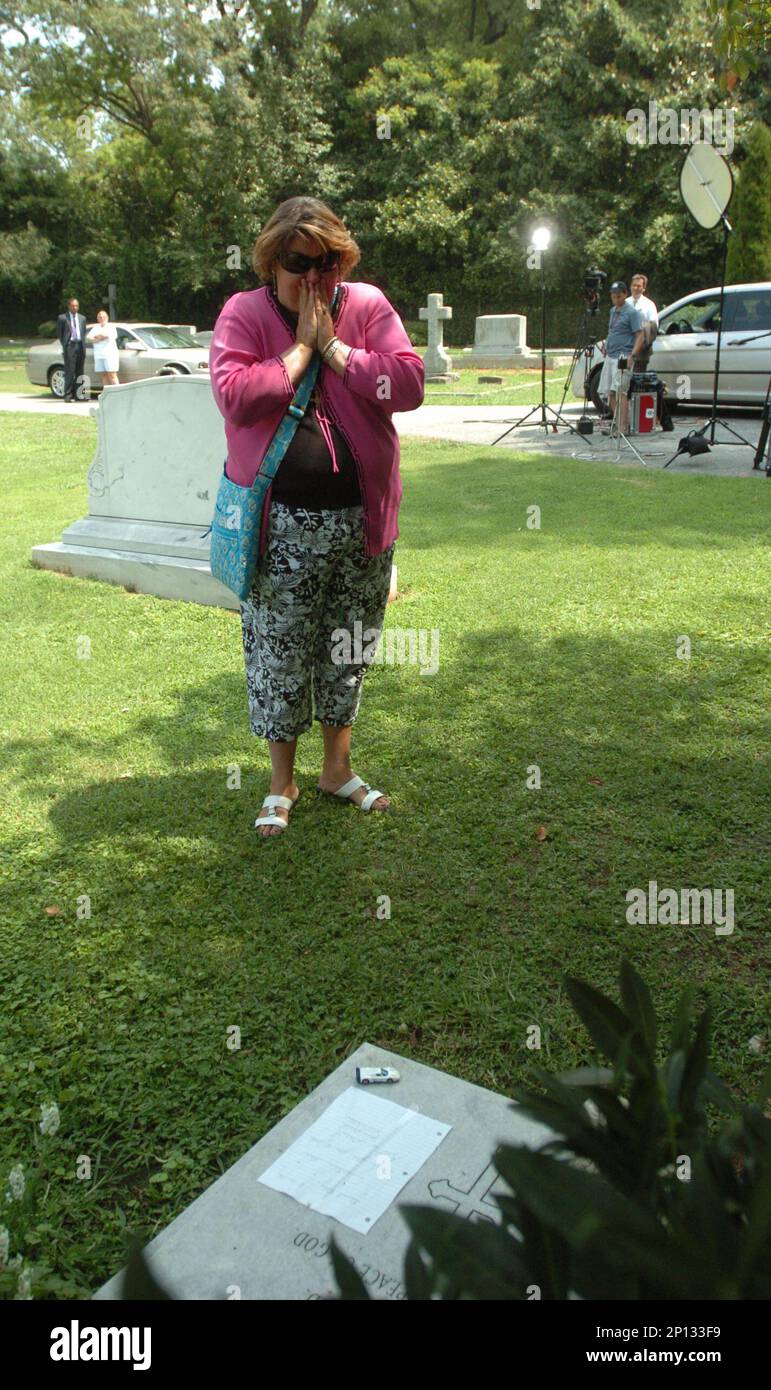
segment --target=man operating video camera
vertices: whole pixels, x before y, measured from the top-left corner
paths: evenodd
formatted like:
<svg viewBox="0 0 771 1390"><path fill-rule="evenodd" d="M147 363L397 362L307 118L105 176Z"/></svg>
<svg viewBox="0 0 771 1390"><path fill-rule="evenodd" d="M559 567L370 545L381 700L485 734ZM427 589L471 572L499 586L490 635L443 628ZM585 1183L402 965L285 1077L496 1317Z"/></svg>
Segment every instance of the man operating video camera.
<svg viewBox="0 0 771 1390"><path fill-rule="evenodd" d="M619 280L612 283L610 289L612 303L606 345L606 356L599 383L599 394L608 400L609 407L616 421L617 393L619 389L619 359L626 362L626 368L630 371L634 370L634 358L645 350L644 317L627 298L628 288L625 282ZM617 424L621 433L627 433L629 408L628 392L621 389Z"/></svg>

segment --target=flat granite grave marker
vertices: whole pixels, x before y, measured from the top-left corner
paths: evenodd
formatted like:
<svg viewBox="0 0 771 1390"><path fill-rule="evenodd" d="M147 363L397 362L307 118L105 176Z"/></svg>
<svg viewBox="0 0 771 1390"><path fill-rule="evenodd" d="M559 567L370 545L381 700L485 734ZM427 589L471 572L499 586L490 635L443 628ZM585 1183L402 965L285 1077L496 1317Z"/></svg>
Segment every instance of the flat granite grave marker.
<svg viewBox="0 0 771 1390"><path fill-rule="evenodd" d="M493 1196L498 1187L506 1192L490 1162L494 1150L502 1141L538 1149L553 1136L547 1129L522 1115L508 1098L365 1042L146 1247L145 1254L154 1277L176 1298L187 1300L314 1300L337 1294L328 1251L330 1234L353 1261L375 1297L396 1300L406 1297L401 1275L410 1233L399 1209L402 1204L435 1204L472 1220L496 1222L500 1217ZM425 1159L415 1150L418 1169L405 1182L403 1172L396 1174L393 1198L364 1234L332 1216L317 1211L262 1181L301 1137L354 1087L356 1066L395 1066L402 1077L398 1083L357 1089L370 1107L384 1102L416 1112L433 1132L434 1149ZM388 1179L388 1142L377 1125L370 1159ZM120 1299L123 1273L109 1280L93 1295L98 1300Z"/></svg>

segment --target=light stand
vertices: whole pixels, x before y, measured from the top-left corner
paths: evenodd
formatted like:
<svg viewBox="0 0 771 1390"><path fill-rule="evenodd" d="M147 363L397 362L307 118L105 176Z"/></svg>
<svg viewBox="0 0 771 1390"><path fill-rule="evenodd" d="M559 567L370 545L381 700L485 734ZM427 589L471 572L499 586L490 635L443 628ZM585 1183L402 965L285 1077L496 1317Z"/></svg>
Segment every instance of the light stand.
<svg viewBox="0 0 771 1390"><path fill-rule="evenodd" d="M582 356L584 360L584 378L583 406L578 425L578 433L585 437L594 431L594 421L589 418L589 377L597 340L589 333L589 316L597 311L586 306L578 325L576 336L576 345L569 365L557 414L560 423L569 425L569 421L563 420L562 416L568 391L571 386L573 375Z"/></svg>
<svg viewBox="0 0 771 1390"><path fill-rule="evenodd" d="M512 422L503 421L511 426L493 441L491 447L516 429L522 426L534 415L540 414L538 425L548 431L557 432L558 425L563 425L581 437L580 432L568 422L561 419L559 412L546 403L546 304L544 254L551 240L551 233L548 228L540 227L535 229L532 236L532 246L539 254L541 289L541 399L539 404L533 407L522 417ZM547 416L553 417L551 424Z"/></svg>
<svg viewBox="0 0 771 1390"><path fill-rule="evenodd" d="M728 163L709 141L694 141L687 153L680 173L680 191L685 205L697 223L705 229L712 229L722 222L723 235L720 300L711 417L703 428L693 433L703 438L709 430L709 444L735 442L751 448L755 447L724 421L719 421L734 440L716 440L717 408L724 309L728 235L732 228L725 214L733 193L733 178Z"/></svg>
<svg viewBox="0 0 771 1390"><path fill-rule="evenodd" d="M720 216L723 233L719 313L717 333L715 367L712 404L710 420L699 430L693 433L703 437L709 432L709 441L710 445L735 442L754 449L753 444L742 436L722 419L718 420L717 411L724 307L728 236L733 229L723 211ZM733 440L715 440L715 427L719 422L724 429L733 436Z"/></svg>
<svg viewBox="0 0 771 1390"><path fill-rule="evenodd" d="M607 457L607 461L616 463L621 461L622 443L631 451L642 466L647 467L647 461L631 441L627 433L621 430L620 423L623 399L629 400L632 371L627 366L623 370L619 370L616 386L614 411L610 425L603 433L616 441L616 453L612 456L603 456L596 449L588 453L575 452L572 457L583 460L594 460L600 457ZM656 450L648 454L648 458L661 456L661 451Z"/></svg>
<svg viewBox="0 0 771 1390"><path fill-rule="evenodd" d="M710 451L709 445L699 432L693 431L681 439L677 449L675 452L663 467L668 468L680 454L687 454L691 457L701 453L705 453Z"/></svg>
<svg viewBox="0 0 771 1390"><path fill-rule="evenodd" d="M614 410L612 420L606 433L611 439L615 439L617 446L615 455L607 460L611 462L619 462L621 458L621 451L622 443L627 446L643 466L647 466L645 459L631 442L627 434L622 431L620 425L622 406L622 398L628 401L629 395L628 389L631 373L627 367L623 371L619 371L618 377ZM597 457L596 453L582 455L574 455L579 458L593 459Z"/></svg>
<svg viewBox="0 0 771 1390"><path fill-rule="evenodd" d="M629 405L629 387L631 375L630 368L626 367L618 373L618 377L614 413L609 432L609 436L617 440L617 450L615 458L609 461L620 462L622 441L631 450L642 465L647 466L646 461L632 443L627 434L622 431L620 425L620 420L622 412L622 400L627 400L627 410L632 409Z"/></svg>

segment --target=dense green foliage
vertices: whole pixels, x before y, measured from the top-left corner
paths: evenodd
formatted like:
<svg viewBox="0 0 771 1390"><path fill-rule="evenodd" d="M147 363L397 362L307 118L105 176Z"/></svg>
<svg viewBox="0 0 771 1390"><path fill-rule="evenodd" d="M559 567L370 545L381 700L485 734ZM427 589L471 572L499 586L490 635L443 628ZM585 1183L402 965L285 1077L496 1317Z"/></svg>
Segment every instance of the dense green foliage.
<svg viewBox="0 0 771 1390"><path fill-rule="evenodd" d="M668 143L630 144L628 112L658 106L699 111L730 105L738 153L749 123L767 118L769 65L765 59L725 96L711 30L698 0L675 7L656 0L572 0L531 9L491 0L405 0L386 6L365 0L145 0L22 0L0 22L8 40L0 65L0 330L31 333L58 310L63 294L75 292L89 314L103 301L110 280L118 285L118 313L211 325L224 295L256 283L249 261L254 235L280 199L302 191L325 198L347 220L363 251L358 275L381 284L405 317L414 318L428 291L441 290L454 310L449 342L469 342L477 312L534 311L538 279L525 263L533 222L546 217L557 235L548 261L551 342L571 339L581 307L580 276L593 261L617 276L645 268L660 304L716 279L716 238L693 225L678 196L681 149Z"/></svg>
<svg viewBox="0 0 771 1390"><path fill-rule="evenodd" d="M771 7L768 0L707 0L708 11L717 18L716 43L718 51L730 66L729 75L747 76L749 72L761 66L771 50Z"/></svg>

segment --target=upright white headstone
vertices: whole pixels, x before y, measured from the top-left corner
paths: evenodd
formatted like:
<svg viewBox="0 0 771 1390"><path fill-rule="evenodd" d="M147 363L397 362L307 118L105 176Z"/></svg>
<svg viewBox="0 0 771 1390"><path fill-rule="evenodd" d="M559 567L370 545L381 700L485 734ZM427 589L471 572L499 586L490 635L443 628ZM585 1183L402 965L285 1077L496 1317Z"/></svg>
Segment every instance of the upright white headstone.
<svg viewBox="0 0 771 1390"><path fill-rule="evenodd" d="M443 321L452 318L452 307L443 305L443 295L439 293L430 293L427 298L427 306L420 307L419 312L420 319L427 322L427 337L428 345L424 360L425 378L449 374L452 368L452 360L443 345Z"/></svg>
<svg viewBox="0 0 771 1390"><path fill-rule="evenodd" d="M238 597L210 574L210 525L227 449L223 419L215 403L208 377L170 376L151 378L103 390L97 407L91 407L99 429L96 455L88 473L89 513L66 529L60 542L37 545L32 549L32 561L44 568L122 585L142 593L239 610ZM396 570L393 566L390 599L396 598Z"/></svg>
<svg viewBox="0 0 771 1390"><path fill-rule="evenodd" d="M527 320L525 315L508 314L478 316L475 321L475 345L468 353L468 365L486 367L513 365L522 360L536 356L526 344Z"/></svg>
<svg viewBox="0 0 771 1390"><path fill-rule="evenodd" d="M88 474L89 514L66 529L60 542L35 546L31 558L42 567L121 584L139 592L238 609L237 596L212 577L209 567L209 528L227 449L223 419L216 406L208 377L169 376L151 378L103 390L96 413L98 432L97 452Z"/></svg>

